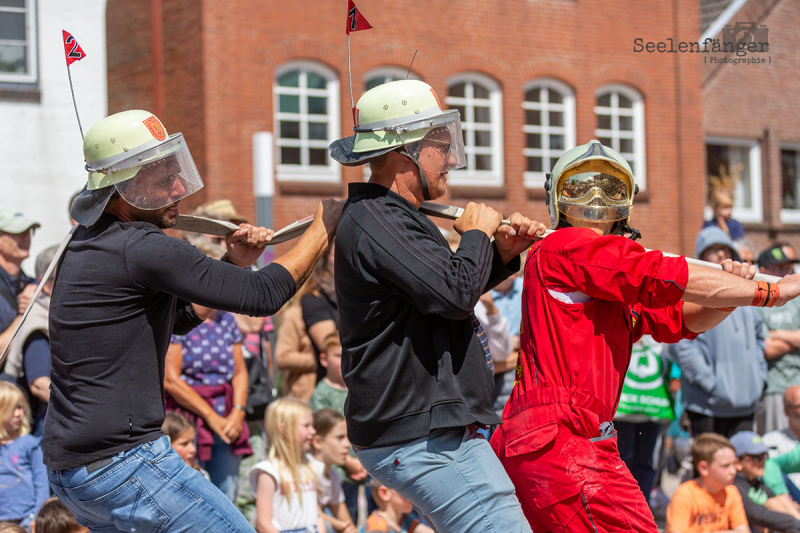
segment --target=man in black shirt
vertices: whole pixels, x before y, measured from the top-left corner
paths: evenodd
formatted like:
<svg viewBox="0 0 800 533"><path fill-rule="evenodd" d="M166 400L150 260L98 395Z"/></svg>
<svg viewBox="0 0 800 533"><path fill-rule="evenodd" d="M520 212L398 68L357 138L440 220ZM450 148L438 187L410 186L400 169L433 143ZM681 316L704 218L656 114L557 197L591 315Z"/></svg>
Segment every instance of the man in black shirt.
<svg viewBox="0 0 800 533"><path fill-rule="evenodd" d="M783 533L800 533L800 521L790 513L797 514L787 494L777 497L763 482L764 467L770 447L763 443L759 435L751 431L742 431L732 436L730 440L736 451L738 472L734 480L734 484L739 491L742 498L747 519L753 533L761 533L762 528Z"/></svg>
<svg viewBox="0 0 800 533"><path fill-rule="evenodd" d="M453 254L437 226L418 210L422 201L440 198L446 191L447 171L466 164L458 111L443 112L433 88L416 80L403 80L379 86L365 93L356 107L356 136L334 142L330 147L333 159L350 166L371 163L370 183L351 184L337 239L334 270L343 356L342 371L349 390L345 410L349 438L356 448L358 458L374 478L413 502L437 531L473 531L507 533L530 532L511 482L487 442L477 435L477 430L500 422L493 409L493 377L484 333L472 312L481 295L520 268L519 255L545 227L516 213L510 216L511 226L500 226L502 215L483 204L470 203L453 227L463 238Z"/></svg>
<svg viewBox="0 0 800 533"><path fill-rule="evenodd" d="M89 174L88 183L73 204L71 215L79 224L60 262L50 304L50 337L52 357L52 387L44 433L44 454L52 490L75 514L79 522L89 528L150 531L253 531L234 506L209 482L182 461L160 430L164 417L164 361L171 334L187 334L215 309L258 316L272 315L294 294L334 235L341 211L340 203L328 200L321 203L311 226L293 249L258 272L247 269L261 254L272 230L245 225L226 238L227 252L221 261L211 259L187 242L167 236L162 230L176 224L180 200L203 186L181 133L168 137L158 118L144 111L127 111L104 119L87 132L84 148Z"/></svg>

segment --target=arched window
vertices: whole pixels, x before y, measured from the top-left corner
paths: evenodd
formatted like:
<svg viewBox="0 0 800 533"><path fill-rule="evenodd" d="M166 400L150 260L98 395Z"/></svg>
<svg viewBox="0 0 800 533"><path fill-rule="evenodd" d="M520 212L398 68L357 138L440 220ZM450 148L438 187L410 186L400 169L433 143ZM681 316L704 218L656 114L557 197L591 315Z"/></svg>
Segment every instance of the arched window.
<svg viewBox="0 0 800 533"><path fill-rule="evenodd" d="M635 180L641 191L646 189L645 133L644 114L644 103L641 94L629 87L616 84L603 87L596 92L596 102L595 113L597 117L597 127L595 131L596 138L603 144L612 148L620 153L629 163L633 171Z"/></svg>
<svg viewBox="0 0 800 533"><path fill-rule="evenodd" d="M532 81L526 86L522 106L525 116L523 130L525 137L523 153L526 159L526 169L524 173L524 185L531 188L543 186L546 176L552 169L559 157L566 151L575 146L575 98L572 89L562 81L546 78Z"/></svg>
<svg viewBox="0 0 800 533"><path fill-rule="evenodd" d="M450 108L460 110L467 163L466 169L452 171L451 182L455 185L498 186L503 184L502 90L492 78L476 73L459 74L448 82L448 95L445 101Z"/></svg>
<svg viewBox="0 0 800 533"><path fill-rule="evenodd" d="M394 66L383 66L370 71L365 77L365 91L368 91L382 84L403 79L410 79L419 80L421 79L413 70L409 73L408 69Z"/></svg>
<svg viewBox="0 0 800 533"><path fill-rule="evenodd" d="M339 135L339 84L335 73L330 69L312 61L296 61L278 68L274 88L275 102L274 106L277 171L277 180L320 181L338 181L340 177L340 166L331 160L328 153L328 145Z"/></svg>

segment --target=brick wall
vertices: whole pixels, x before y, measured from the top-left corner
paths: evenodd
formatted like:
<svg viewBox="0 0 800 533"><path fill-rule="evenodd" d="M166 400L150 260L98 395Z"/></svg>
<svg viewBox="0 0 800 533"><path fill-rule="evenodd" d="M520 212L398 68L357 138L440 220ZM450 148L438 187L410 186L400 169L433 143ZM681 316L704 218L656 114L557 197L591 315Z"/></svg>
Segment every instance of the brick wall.
<svg viewBox="0 0 800 533"><path fill-rule="evenodd" d="M597 0L546 0L464 1L457 3L410 1L391 6L378 0L361 0L358 5L375 29L351 34L355 99L363 93L364 74L375 68L388 65L407 67L415 49L419 50L413 69L445 99L448 78L465 71L479 72L496 80L503 90L504 160L504 187L474 190L462 187L440 200L464 206L467 201L483 199L506 214L517 210L541 220L548 220L541 191L524 189L522 174L525 169L522 101L524 84L538 77L554 77L572 86L576 99L576 141L581 144L595 137L595 90L608 83L624 83L643 95L645 106L647 178L648 191L637 200L632 224L644 231L644 245L677 252L691 251L702 218L703 194L686 194L704 170L699 62L682 54L633 53L633 41L696 40L699 36L698 2L690 0L644 4L631 0L608 3ZM169 131L184 131L207 184L203 194L188 205L207 199L229 197L246 216L255 216L252 180L252 135L259 131L273 131L273 85L276 69L289 60L308 59L323 63L339 74L341 136L352 134L348 91L344 1L323 0L247 2L240 0L164 0L165 83L167 110L164 122ZM150 104L152 89L146 80L149 24L146 17L121 1L111 0L108 5L109 36L124 26L130 34L109 50L110 111ZM273 224L278 228L312 211L320 196L345 195L345 182L362 180L361 168L344 168L341 187L277 184Z"/></svg>
<svg viewBox="0 0 800 533"><path fill-rule="evenodd" d="M782 143L800 144L800 117L796 112L800 103L795 86L800 72L800 59L796 53L800 44L796 29L800 23L800 3L795 0L748 1L727 25L733 25L737 22L754 22L768 27L770 48L769 54L758 54L770 58L771 63L754 65L704 64L702 73L704 117L703 126L706 135L758 141L761 148L763 223L745 224L747 236L755 242L759 250L765 248L771 240L787 240L800 250L800 225L780 223L782 200L780 149Z"/></svg>

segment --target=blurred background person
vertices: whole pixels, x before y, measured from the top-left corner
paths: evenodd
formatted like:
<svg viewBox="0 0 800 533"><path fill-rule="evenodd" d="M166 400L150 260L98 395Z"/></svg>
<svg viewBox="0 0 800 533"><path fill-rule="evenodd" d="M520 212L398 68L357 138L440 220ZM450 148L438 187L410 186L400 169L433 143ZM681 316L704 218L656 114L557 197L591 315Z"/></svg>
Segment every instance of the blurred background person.
<svg viewBox="0 0 800 533"><path fill-rule="evenodd" d="M735 248L741 258L741 262L751 265L756 263L757 254L757 250L753 242L746 238L742 238L734 241Z"/></svg>
<svg viewBox="0 0 800 533"><path fill-rule="evenodd" d="M312 343L317 365L317 382L325 376L325 368L321 366L319 359L326 337L333 332L338 331L338 308L333 276L334 267L335 239L323 254L306 283L299 290L304 324Z"/></svg>
<svg viewBox="0 0 800 533"><path fill-rule="evenodd" d="M17 324L16 319L25 310L36 288L35 280L24 273L21 267L22 262L29 257L32 236L40 226L38 222L28 219L20 212L13 209L0 209L0 332L4 332L0 337L0 342L4 346L10 340L10 336Z"/></svg>
<svg viewBox="0 0 800 533"><path fill-rule="evenodd" d="M767 365L764 356L765 339L761 317L754 307L741 307L736 309L716 327L699 335L695 340L683 340L669 347L669 357L678 364L682 371L681 380L682 401L688 416L693 436L711 432L729 437L740 431L753 429L756 405L762 394L767 377ZM696 242L696 256L703 260L719 264L727 259L740 260L729 236L716 226L708 226L699 232Z"/></svg>
<svg viewBox="0 0 800 533"><path fill-rule="evenodd" d="M80 525L72 512L56 497L52 497L47 499L39 511L33 524L32 523L31 533L89 533L89 529Z"/></svg>
<svg viewBox="0 0 800 533"><path fill-rule="evenodd" d="M743 239L745 235L743 225L732 218L734 202L734 195L735 187L741 177L742 167L741 163L731 168L730 173L724 164L718 170L718 176L710 174L708 178L709 190L709 204L713 213L711 220L705 221L703 227L716 226L722 230L734 241Z"/></svg>
<svg viewBox="0 0 800 533"><path fill-rule="evenodd" d="M26 391L31 411L32 435L42 436L45 415L50 396L50 370L51 362L49 342L49 312L50 298L56 273L55 269L43 286L41 293L10 347L4 371L21 388ZM37 281L40 283L59 246L54 245L40 252L36 259L35 269Z"/></svg>
<svg viewBox="0 0 800 533"><path fill-rule="evenodd" d="M16 523L27 529L50 494L47 478L47 471L43 461L41 438L30 435L30 412L23 390L10 383L0 380L0 521L7 521Z"/></svg>
<svg viewBox="0 0 800 533"><path fill-rule="evenodd" d="M317 379L317 360L303 320L303 314L300 302L301 295L296 294L281 310L276 316L278 324L275 349L275 363L282 376L282 393L284 397L294 398L308 402L315 388Z"/></svg>
<svg viewBox="0 0 800 533"><path fill-rule="evenodd" d="M787 428L789 423L784 411L783 395L788 387L800 384L800 303L793 300L779 308L756 308L769 332L765 342L765 355L768 365L767 385L760 403L757 420L759 433L763 434ZM758 264L760 272L778 277L793 274L796 260L789 256L781 245L776 243L761 252L758 257Z"/></svg>
<svg viewBox="0 0 800 533"><path fill-rule="evenodd" d="M236 501L238 486L238 474L241 457L252 455L252 449L249 443L249 429L244 419L248 392L248 375L241 349L242 336L231 313L215 310L209 317L187 335L172 337L165 360L165 387L167 394L167 409L178 410L195 420L197 435L197 456L201 466L209 473L211 480L232 502Z"/></svg>
<svg viewBox="0 0 800 533"><path fill-rule="evenodd" d="M771 431L763 436L763 442L770 448L769 453L772 458L794 451L800 443L800 385L792 385L786 389L783 395L783 403L784 413L787 418L788 426L782 430ZM800 503L800 473L791 473L786 476L786 483L788 491L793 500Z"/></svg>

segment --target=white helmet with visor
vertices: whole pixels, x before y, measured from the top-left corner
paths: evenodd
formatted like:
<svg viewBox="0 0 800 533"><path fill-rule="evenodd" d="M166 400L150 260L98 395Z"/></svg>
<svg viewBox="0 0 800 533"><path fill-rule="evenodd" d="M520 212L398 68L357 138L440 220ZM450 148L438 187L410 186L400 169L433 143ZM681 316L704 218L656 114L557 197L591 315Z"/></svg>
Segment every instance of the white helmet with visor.
<svg viewBox="0 0 800 533"><path fill-rule="evenodd" d="M84 153L89 174L87 183L73 204L71 212L74 219L84 225L91 225L98 219L111 196L116 192L128 203L137 208L145 210L156 210L170 205L201 189L203 183L182 134L178 133L169 136L158 118L145 111L133 110L115 114L99 122L88 131L84 143Z"/></svg>
<svg viewBox="0 0 800 533"><path fill-rule="evenodd" d="M426 200L430 199L425 172L437 174L466 166L466 160L459 114L457 110L443 111L437 95L429 85L417 80L402 80L384 84L367 91L359 100L355 111L357 124L353 129L356 135L335 141L329 147L333 159L345 166L355 166L364 164L393 150L399 150L414 161L420 169L423 194Z"/></svg>

